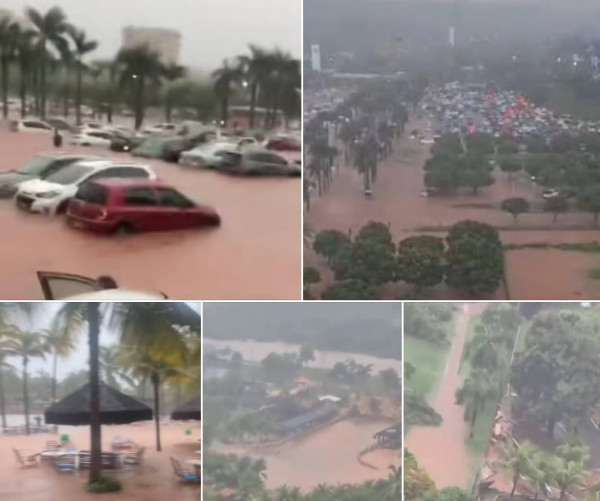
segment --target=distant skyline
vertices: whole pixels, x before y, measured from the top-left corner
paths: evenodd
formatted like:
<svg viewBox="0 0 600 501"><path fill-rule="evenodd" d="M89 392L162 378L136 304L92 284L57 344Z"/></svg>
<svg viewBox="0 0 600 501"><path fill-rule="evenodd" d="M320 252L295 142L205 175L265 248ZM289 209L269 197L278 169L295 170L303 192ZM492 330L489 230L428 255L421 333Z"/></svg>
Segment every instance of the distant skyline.
<svg viewBox="0 0 600 501"><path fill-rule="evenodd" d="M3 0L0 7L9 10L18 15L23 15L26 7L31 7L44 12L53 6L61 6L72 23L85 30L88 36L99 42L99 49L90 55L91 60L113 57L121 46L123 28L127 26L155 27L177 29L182 35L180 63L196 69L210 71L221 65L223 59L234 57L247 51L248 44L255 44L270 50L277 47L299 58L301 54L301 0L255 0L251 2L243 0L175 0L162 2L155 0L104 0L100 2L90 3L77 0Z"/></svg>

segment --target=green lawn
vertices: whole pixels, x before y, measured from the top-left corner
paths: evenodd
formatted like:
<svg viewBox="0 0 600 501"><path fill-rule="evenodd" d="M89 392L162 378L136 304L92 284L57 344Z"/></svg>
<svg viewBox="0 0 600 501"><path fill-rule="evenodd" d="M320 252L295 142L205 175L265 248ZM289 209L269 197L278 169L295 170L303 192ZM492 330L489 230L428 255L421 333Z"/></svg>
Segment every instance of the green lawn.
<svg viewBox="0 0 600 501"><path fill-rule="evenodd" d="M406 387L414 390L427 398L433 394L437 388L441 379L444 369L451 342L455 334L456 320L459 313L457 311L452 321L448 321L446 327L448 335L449 344L445 345L440 345L418 338L406 336L404 340L404 360L414 366L416 370L410 379L405 382Z"/></svg>

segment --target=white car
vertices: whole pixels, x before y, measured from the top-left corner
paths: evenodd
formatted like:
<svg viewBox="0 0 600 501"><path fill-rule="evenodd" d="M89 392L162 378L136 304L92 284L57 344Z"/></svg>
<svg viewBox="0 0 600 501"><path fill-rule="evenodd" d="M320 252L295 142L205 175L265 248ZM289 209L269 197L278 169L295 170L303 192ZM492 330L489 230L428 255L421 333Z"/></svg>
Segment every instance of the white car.
<svg viewBox="0 0 600 501"><path fill-rule="evenodd" d="M103 130L85 130L73 135L71 139L71 144L75 145L84 146L109 146L113 135L111 132Z"/></svg>
<svg viewBox="0 0 600 501"><path fill-rule="evenodd" d="M103 178L144 178L156 181L156 175L147 165L116 163L109 160L95 160L78 162L63 168L44 179L35 179L21 183L15 197L15 201L18 208L31 212L46 214L59 214L65 211L69 201L76 193L80 185L87 181Z"/></svg>
<svg viewBox="0 0 600 501"><path fill-rule="evenodd" d="M177 125L170 123L162 123L145 128L143 132L150 134L174 134L178 128Z"/></svg>
<svg viewBox="0 0 600 501"><path fill-rule="evenodd" d="M224 152L236 150L236 145L228 142L212 142L199 145L191 150L181 153L179 161L180 164L199 168L209 168L214 167L220 164L222 160L222 153Z"/></svg>
<svg viewBox="0 0 600 501"><path fill-rule="evenodd" d="M39 120L32 120L29 119L25 120L15 120L11 121L9 125L9 129L13 132L18 132L41 133L52 134L54 130L51 125L43 121Z"/></svg>

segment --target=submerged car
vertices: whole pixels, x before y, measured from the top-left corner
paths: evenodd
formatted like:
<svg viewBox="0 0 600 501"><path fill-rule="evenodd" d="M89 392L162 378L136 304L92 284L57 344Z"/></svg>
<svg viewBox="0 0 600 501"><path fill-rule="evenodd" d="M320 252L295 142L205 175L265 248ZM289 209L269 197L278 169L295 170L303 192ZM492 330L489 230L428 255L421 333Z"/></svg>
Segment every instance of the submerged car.
<svg viewBox="0 0 600 501"><path fill-rule="evenodd" d="M135 148L131 151L132 155L146 158L161 159L170 138L160 137L147 137Z"/></svg>
<svg viewBox="0 0 600 501"><path fill-rule="evenodd" d="M36 179L20 184L15 199L17 207L26 211L53 215L65 212L69 201L77 192L78 188L85 182L102 178L133 178L156 179L156 175L147 165L121 164L106 160L95 160L74 163L43 179Z"/></svg>
<svg viewBox="0 0 600 501"><path fill-rule="evenodd" d="M111 132L102 130L86 130L73 135L71 139L71 144L75 145L84 146L109 146L113 135Z"/></svg>
<svg viewBox="0 0 600 501"><path fill-rule="evenodd" d="M72 155L57 153L49 153L37 155L19 169L0 173L0 198L9 198L15 195L21 183L34 179L43 179L61 169L78 161L98 159L98 157L93 157L81 155Z"/></svg>
<svg viewBox="0 0 600 501"><path fill-rule="evenodd" d="M113 151L122 152L129 152L133 150L139 146L146 138L145 136L137 134L128 133L124 131L115 131L111 140L109 148Z"/></svg>
<svg viewBox="0 0 600 501"><path fill-rule="evenodd" d="M137 179L102 179L85 183L79 189L69 204L67 212L67 221L70 225L97 232L106 233L127 234L136 232L172 230L219 226L221 222L220 217L213 207L197 204L172 187L161 182Z"/></svg>
<svg viewBox="0 0 600 501"><path fill-rule="evenodd" d="M200 168L205 168L209 169L214 168L221 164L223 158L222 154L225 152L235 152L237 147L233 144L228 142L214 142L200 145L193 149L183 152L180 157L179 162L182 165Z"/></svg>
<svg viewBox="0 0 600 501"><path fill-rule="evenodd" d="M249 176L301 177L301 164L295 161L289 161L282 156L274 152L258 148L249 148L245 150L237 152L224 152L222 161L216 168L216 170L234 175Z"/></svg>

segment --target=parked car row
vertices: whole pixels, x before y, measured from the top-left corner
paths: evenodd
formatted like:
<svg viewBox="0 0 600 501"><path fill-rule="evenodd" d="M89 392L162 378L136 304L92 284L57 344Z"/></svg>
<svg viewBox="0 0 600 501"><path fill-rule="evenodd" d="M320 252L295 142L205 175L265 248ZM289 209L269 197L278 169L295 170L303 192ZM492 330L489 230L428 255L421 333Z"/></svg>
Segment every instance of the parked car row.
<svg viewBox="0 0 600 501"><path fill-rule="evenodd" d="M98 232L123 234L137 232L193 228L220 225L220 215L211 207L194 202L174 188L158 180L150 166L124 162L117 162L98 157L52 153L36 156L18 171L0 173L0 195L5 198L13 197L16 207L27 212L55 215L65 214L69 225Z"/></svg>

